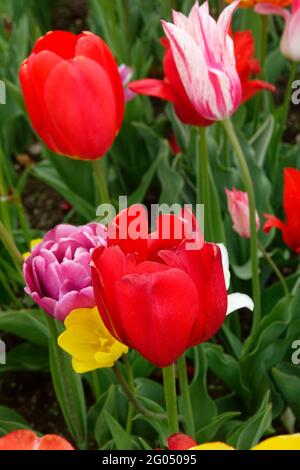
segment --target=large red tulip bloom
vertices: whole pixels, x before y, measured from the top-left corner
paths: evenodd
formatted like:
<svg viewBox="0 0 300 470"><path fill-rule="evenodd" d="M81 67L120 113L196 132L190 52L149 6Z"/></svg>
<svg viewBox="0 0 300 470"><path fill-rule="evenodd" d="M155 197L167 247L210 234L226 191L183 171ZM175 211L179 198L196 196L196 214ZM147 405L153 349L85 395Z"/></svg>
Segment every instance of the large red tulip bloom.
<svg viewBox="0 0 300 470"><path fill-rule="evenodd" d="M273 215L266 215L267 221L264 227L264 232L269 232L273 228L277 228L281 230L284 242L293 250L297 253L300 253L300 171L295 168L286 168L284 171L284 209L286 217L286 222L282 221Z"/></svg>
<svg viewBox="0 0 300 470"><path fill-rule="evenodd" d="M63 438L57 435L46 435L40 438L33 432L29 430L18 430L8 434L0 439L0 450L37 450L46 451L61 450L65 451L74 450L73 446L67 441Z"/></svg>
<svg viewBox="0 0 300 470"><path fill-rule="evenodd" d="M142 207L138 205L137 215L133 215L132 208L121 212L108 229L108 248L95 248L92 257L92 280L97 306L105 325L113 336L128 347L135 349L148 360L159 367L166 367L178 359L188 348L206 341L216 333L224 322L227 313L245 305L252 307L249 297L237 294L227 297L229 274L225 255L224 268L222 260L224 249L215 244L201 242L200 232L196 229L196 222L189 220L185 211L181 216L165 215L159 217L156 231L148 235L148 221ZM192 225L195 239L199 242L197 247L191 246L190 229ZM136 232L131 233L131 226L138 228ZM169 237L165 231L166 227L170 227Z"/></svg>
<svg viewBox="0 0 300 470"><path fill-rule="evenodd" d="M52 151L74 158L88 160L96 159L104 155L112 145L121 126L124 114L124 93L120 75L116 62L109 48L102 39L90 32L75 35L69 32L57 31L47 33L37 41L30 56L22 63L20 70L20 80L28 112L34 129Z"/></svg>
<svg viewBox="0 0 300 470"><path fill-rule="evenodd" d="M210 125L215 121L209 121L199 114L191 102L187 94L183 85L177 69L170 44L169 40L165 38L161 41L165 48L165 54L163 63L164 73L164 80L150 79L144 79L135 81L130 84L129 88L136 93L149 96L157 97L173 103L176 114L181 121L186 124L196 126L206 126ZM251 78L260 73L260 66L259 61L254 58L254 39L251 31L235 32L233 38L235 52L236 68L241 82L242 90L242 103L248 100L255 94L264 89L275 91L275 87L264 81Z"/></svg>

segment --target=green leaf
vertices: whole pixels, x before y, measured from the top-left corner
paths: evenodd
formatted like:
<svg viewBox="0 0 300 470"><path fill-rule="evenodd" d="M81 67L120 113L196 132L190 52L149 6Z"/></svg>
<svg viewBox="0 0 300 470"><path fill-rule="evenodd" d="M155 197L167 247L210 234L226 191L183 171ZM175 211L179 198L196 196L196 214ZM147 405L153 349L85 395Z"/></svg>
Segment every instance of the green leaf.
<svg viewBox="0 0 300 470"><path fill-rule="evenodd" d="M213 418L217 415L217 408L215 403L209 395L207 387L207 361L203 345L201 345L194 349L195 361L195 371L193 380L190 386L190 393L194 416L196 430L209 424Z"/></svg>
<svg viewBox="0 0 300 470"><path fill-rule="evenodd" d="M299 367L293 365L288 363L283 363L272 369L272 375L276 385L280 391L286 403L292 410L296 417L299 422L300 420L300 399L299 401L300 393L300 371Z"/></svg>
<svg viewBox="0 0 300 470"><path fill-rule="evenodd" d="M212 419L211 423L198 430L196 434L196 438L197 442L209 442L213 440L221 427L223 425L232 419L235 418L241 414L240 412L227 412L217 416Z"/></svg>
<svg viewBox="0 0 300 470"><path fill-rule="evenodd" d="M50 368L52 380L56 395L69 430L73 437L76 441L79 448L82 449L86 448L87 442L87 417L85 399L82 383L80 376L73 370L70 356L65 353L57 344L57 338L61 331L60 326L50 317L47 319L50 332L49 351Z"/></svg>
<svg viewBox="0 0 300 470"><path fill-rule="evenodd" d="M4 311L0 310L0 330L8 332L25 339L33 343L41 346L48 347L48 336L49 338L48 330L43 317L39 309L33 309L31 310L12 310Z"/></svg>
<svg viewBox="0 0 300 470"><path fill-rule="evenodd" d="M112 436L114 440L116 450L132 450L132 442L130 437L120 424L119 424L117 420L111 416L111 414L104 410L104 415L108 426Z"/></svg>
<svg viewBox="0 0 300 470"><path fill-rule="evenodd" d="M259 442L262 437L267 430L270 426L272 422L272 408L269 402L269 393L267 393L264 398L262 402L260 407L254 415L245 422L243 423L237 428L234 431L228 438L227 442L239 450L246 450L250 449Z"/></svg>
<svg viewBox="0 0 300 470"><path fill-rule="evenodd" d="M151 165L147 172L144 173L142 177L141 182L138 188L129 196L128 201L129 206L137 203L141 203L144 199L150 186L158 168L162 160L167 157L169 150L168 145L166 141L162 141L162 143L157 157Z"/></svg>
<svg viewBox="0 0 300 470"><path fill-rule="evenodd" d="M2 405L0 405L0 420L3 421L10 421L19 422L20 424L27 425L26 420L17 412L13 409Z"/></svg>
<svg viewBox="0 0 300 470"><path fill-rule="evenodd" d="M206 352L208 363L209 369L218 377L232 390L236 392L239 396L245 400L249 400L251 393L245 384L243 380L239 364L231 355L224 353L222 346L217 345L210 343L206 343L204 346L204 351Z"/></svg>
<svg viewBox="0 0 300 470"><path fill-rule="evenodd" d="M12 371L27 371L36 372L45 371L49 369L48 353L47 349L43 347L30 343L24 343L15 347L6 354L6 365L0 365L0 375Z"/></svg>
<svg viewBox="0 0 300 470"><path fill-rule="evenodd" d="M249 142L255 150L255 159L259 167L263 168L265 160L273 135L275 124L274 117L270 114L262 125L257 131L255 135L251 138Z"/></svg>

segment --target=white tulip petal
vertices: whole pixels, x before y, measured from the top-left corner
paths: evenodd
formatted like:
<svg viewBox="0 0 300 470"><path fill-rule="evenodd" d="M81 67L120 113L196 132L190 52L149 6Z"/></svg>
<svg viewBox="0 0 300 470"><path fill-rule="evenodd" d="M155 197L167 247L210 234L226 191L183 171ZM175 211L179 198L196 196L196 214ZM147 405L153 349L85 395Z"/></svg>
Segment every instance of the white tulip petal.
<svg viewBox="0 0 300 470"><path fill-rule="evenodd" d="M230 279L229 262L229 258L227 249L224 244L218 244L219 249L220 247L222 258L222 262L224 274L226 289L227 291L230 285Z"/></svg>
<svg viewBox="0 0 300 470"><path fill-rule="evenodd" d="M239 293L236 293L228 295L228 302L227 315L237 310L244 308L246 308L252 311L254 310L254 304L252 300L248 295Z"/></svg>

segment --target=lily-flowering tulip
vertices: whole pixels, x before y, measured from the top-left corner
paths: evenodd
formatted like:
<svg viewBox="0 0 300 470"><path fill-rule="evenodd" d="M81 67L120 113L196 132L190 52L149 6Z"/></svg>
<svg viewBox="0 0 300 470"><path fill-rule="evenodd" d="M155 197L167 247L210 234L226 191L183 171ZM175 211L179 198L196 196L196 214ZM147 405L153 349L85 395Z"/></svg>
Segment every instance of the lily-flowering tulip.
<svg viewBox="0 0 300 470"><path fill-rule="evenodd" d="M233 224L233 228L241 237L246 238L250 238L250 218L249 209L248 194L245 192L236 190L234 187L232 190L225 189L227 197L228 210L230 214ZM258 231L260 227L260 221L257 211L256 214L256 227Z"/></svg>
<svg viewBox="0 0 300 470"><path fill-rule="evenodd" d="M74 450L73 446L65 439L57 435L46 435L40 438L33 432L29 430L17 430L6 435L0 438L0 450L5 450L9 451L14 450L18 450L22 451L27 450L51 451L55 451L59 450L64 451Z"/></svg>
<svg viewBox="0 0 300 470"><path fill-rule="evenodd" d="M188 348L206 341L216 333L223 323L227 313L245 306L253 310L253 304L250 298L239 293L226 296L230 278L226 248L204 242L194 247L189 234L193 232L194 240L200 240L201 236L195 220L190 218L185 210L181 215L162 215L158 218L156 230L148 235L148 222L143 206L134 206L121 212L108 228L108 248L100 247L93 252L92 261L93 286L98 309L106 327L117 340L131 348L135 349L148 360L159 367L166 367L179 358Z"/></svg>
<svg viewBox="0 0 300 470"><path fill-rule="evenodd" d="M168 438L168 450L199 450L205 451L210 450L214 451L216 450L220 451L227 450L236 450L232 447L222 442L214 442L197 445L197 444L193 439L186 435L179 433L173 435ZM276 436L265 440L253 447L251 450L300 450L300 434L293 434L287 435Z"/></svg>
<svg viewBox="0 0 300 470"><path fill-rule="evenodd" d="M162 42L166 50L163 64L165 80L149 79L138 80L130 84L130 89L140 94L157 97L172 102L176 113L180 120L187 124L197 126L206 126L212 124L216 118L210 116L210 120L205 119L200 110L189 97L176 64L171 43L168 39L164 38ZM267 89L271 91L275 90L274 86L261 80L251 78L260 73L260 66L259 61L254 58L254 39L251 31L244 31L242 32L237 32L232 35L237 74L240 80L242 89L241 102L242 103L248 100L254 95L263 89ZM196 14L192 12L188 20L191 24L194 17L195 24L194 27L201 27L200 19L197 23L195 19ZM174 23L181 17L178 13L174 13ZM194 73L194 69L191 69L190 73ZM228 38L228 43L232 40ZM209 76L212 77L212 72Z"/></svg>
<svg viewBox="0 0 300 470"><path fill-rule="evenodd" d="M27 109L34 129L52 151L74 158L88 160L94 160L104 155L112 145L121 126L124 114L124 91L119 71L113 55L105 42L93 33L87 32L77 35L62 31L54 31L48 33L37 41L30 56L22 63L20 70L20 80Z"/></svg>
<svg viewBox="0 0 300 470"><path fill-rule="evenodd" d="M264 226L264 231L269 232L273 228L277 228L281 230L284 242L293 250L297 253L300 253L300 190L299 192L300 184L300 171L295 168L286 168L284 171L284 209L286 221L284 222L273 215L265 215L267 221Z"/></svg>
<svg viewBox="0 0 300 470"><path fill-rule="evenodd" d="M25 291L45 312L59 320L63 321L68 314L76 308L93 308L95 303L91 281L91 273L90 264L92 251L97 246L104 246L106 242L106 230L103 225L94 223L79 227L68 225L58 225L44 236L43 240L34 247L30 255L24 262L23 269L26 286Z"/></svg>
<svg viewBox="0 0 300 470"><path fill-rule="evenodd" d="M109 332L105 326L100 316L97 307L90 309L77 309L72 311L66 318L64 323L66 330L62 333L58 339L58 343L60 347L72 356L72 365L74 370L78 373L85 373L100 368L111 368L122 355L128 352L128 348L116 340Z"/></svg>
<svg viewBox="0 0 300 470"><path fill-rule="evenodd" d="M291 2L291 0L240 0L239 7L245 7L247 8L254 7L258 4L263 3L267 3L274 6L284 7L289 5ZM233 0L226 0L226 3L232 3Z"/></svg>
<svg viewBox="0 0 300 470"><path fill-rule="evenodd" d="M274 14L279 15L283 17L285 21L285 27L280 46L282 54L292 61L296 62L300 62L300 0L292 0L292 8L291 13L289 10L268 2L259 3L255 8L255 12L265 15L270 15Z"/></svg>

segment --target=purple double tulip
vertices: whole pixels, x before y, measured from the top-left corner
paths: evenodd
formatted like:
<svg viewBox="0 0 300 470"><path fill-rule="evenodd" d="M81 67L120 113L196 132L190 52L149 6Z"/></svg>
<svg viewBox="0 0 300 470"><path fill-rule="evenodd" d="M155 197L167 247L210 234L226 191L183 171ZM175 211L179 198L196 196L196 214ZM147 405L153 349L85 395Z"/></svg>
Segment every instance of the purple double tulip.
<svg viewBox="0 0 300 470"><path fill-rule="evenodd" d="M68 314L76 308L93 308L95 303L91 279L91 270L90 266L91 254L96 246L106 246L106 229L102 224L92 223L87 225L78 227L70 225L58 225L44 236L42 242L35 246L30 255L24 263L23 269L26 285L25 291L44 311L62 322Z"/></svg>

